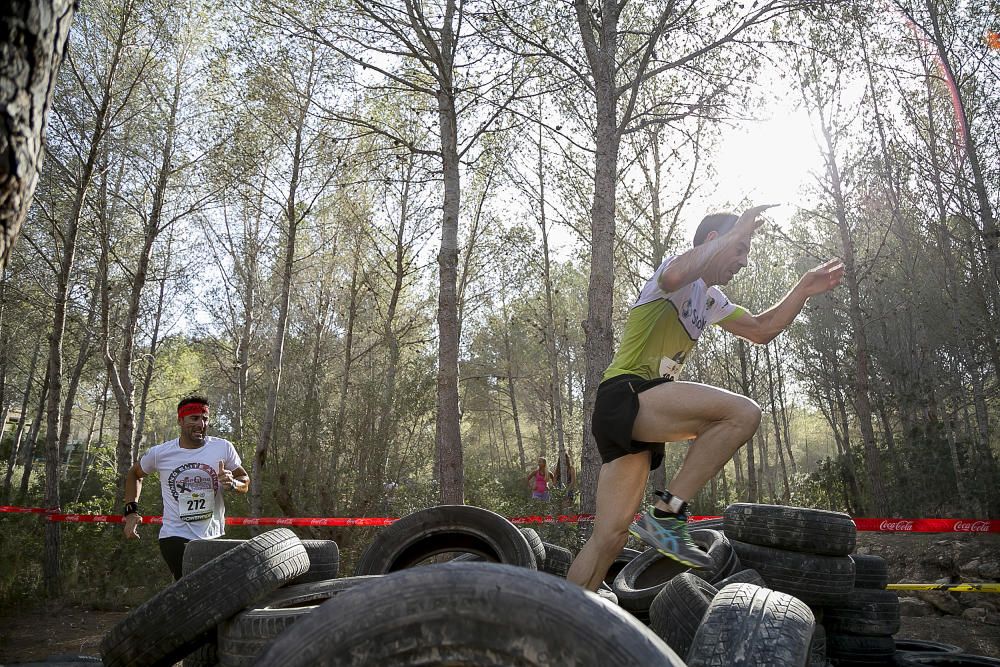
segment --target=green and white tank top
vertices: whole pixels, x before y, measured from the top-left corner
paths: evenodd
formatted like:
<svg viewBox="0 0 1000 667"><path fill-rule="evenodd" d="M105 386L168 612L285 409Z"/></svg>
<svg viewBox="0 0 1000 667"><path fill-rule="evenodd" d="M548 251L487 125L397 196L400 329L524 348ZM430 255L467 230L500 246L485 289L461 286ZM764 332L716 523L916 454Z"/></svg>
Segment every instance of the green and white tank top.
<svg viewBox="0 0 1000 667"><path fill-rule="evenodd" d="M707 325L738 317L747 311L732 302L715 286L709 287L701 278L673 292L664 292L659 285L659 277L677 255L665 259L646 283L629 312L619 349L603 376L604 380L623 374L634 374L649 380L658 377L678 378L689 354Z"/></svg>

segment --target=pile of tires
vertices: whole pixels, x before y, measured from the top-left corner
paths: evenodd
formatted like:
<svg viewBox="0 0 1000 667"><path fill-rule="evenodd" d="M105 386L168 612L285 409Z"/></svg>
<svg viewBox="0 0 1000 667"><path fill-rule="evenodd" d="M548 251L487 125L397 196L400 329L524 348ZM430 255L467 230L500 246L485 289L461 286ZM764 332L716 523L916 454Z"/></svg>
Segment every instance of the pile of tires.
<svg viewBox="0 0 1000 667"><path fill-rule="evenodd" d="M472 506L440 506L414 512L381 531L362 553L351 576L341 576L339 551L335 541L298 539L289 529L274 529L249 540L214 540L189 542L184 557L184 576L129 614L101 642L102 663L109 666L171 665L181 659L186 667L392 664L545 665L664 665L668 667L814 667L868 665L1000 665L1000 661L958 653L957 647L914 640L894 641L899 625L899 603L887 586L887 564L877 556L853 553L856 539L854 522L845 514L802 508L741 503L729 506L722 519L692 524L691 537L711 556L711 566L693 570L650 550L624 549L611 566L597 595L564 580L574 554L565 548L543 542L532 528L519 528L498 514Z"/></svg>
<svg viewBox="0 0 1000 667"><path fill-rule="evenodd" d="M271 530L250 540L191 541L185 551L184 576L132 612L108 633L100 645L104 665L170 665L182 659L185 667L262 665L485 664L551 665L556 664L649 664L684 667L682 659L655 634L615 604L563 580L573 556L566 548L543 543L534 530L517 527L494 512L470 506L440 506L412 513L381 531L359 558L353 576L340 576L337 543L321 540L300 540L288 529Z"/></svg>

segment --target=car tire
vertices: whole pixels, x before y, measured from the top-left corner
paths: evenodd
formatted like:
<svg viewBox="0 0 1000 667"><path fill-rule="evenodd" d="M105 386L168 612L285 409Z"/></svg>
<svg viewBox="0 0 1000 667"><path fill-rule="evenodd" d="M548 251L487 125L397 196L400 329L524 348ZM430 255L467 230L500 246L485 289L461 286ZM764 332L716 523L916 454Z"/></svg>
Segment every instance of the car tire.
<svg viewBox="0 0 1000 667"><path fill-rule="evenodd" d="M559 578L509 565L486 563L448 563L397 571L369 585L356 587L323 604L279 636L256 664L260 667L320 667L329 666L458 664L535 666L564 664L684 666L682 660L661 640L621 610L592 593Z"/></svg>
<svg viewBox="0 0 1000 667"><path fill-rule="evenodd" d="M107 633L99 646L105 667L142 667L148 665L171 665L205 642L206 635L220 623L290 580L306 572L308 568L308 556L298 537L288 529L279 529L266 532L235 547L165 588L130 613Z"/></svg>

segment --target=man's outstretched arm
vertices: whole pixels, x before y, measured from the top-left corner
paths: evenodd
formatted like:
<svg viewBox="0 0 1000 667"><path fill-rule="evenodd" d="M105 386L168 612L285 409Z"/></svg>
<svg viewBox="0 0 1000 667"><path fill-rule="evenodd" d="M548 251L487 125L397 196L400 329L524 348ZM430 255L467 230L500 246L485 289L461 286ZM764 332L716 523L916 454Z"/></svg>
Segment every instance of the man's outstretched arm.
<svg viewBox="0 0 1000 667"><path fill-rule="evenodd" d="M718 322L723 329L757 344L765 344L771 341L794 321L810 297L829 291L838 286L842 280L845 267L840 259L834 258L804 274L790 291L777 303L765 311L757 315L746 313L739 317Z"/></svg>

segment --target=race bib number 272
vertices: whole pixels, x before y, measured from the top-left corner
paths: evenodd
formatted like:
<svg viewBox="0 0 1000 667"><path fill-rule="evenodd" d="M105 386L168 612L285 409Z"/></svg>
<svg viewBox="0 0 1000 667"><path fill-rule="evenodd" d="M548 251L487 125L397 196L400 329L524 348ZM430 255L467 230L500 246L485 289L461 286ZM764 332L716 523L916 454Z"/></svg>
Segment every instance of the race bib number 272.
<svg viewBox="0 0 1000 667"><path fill-rule="evenodd" d="M182 492L178 494L178 508L179 518L185 522L194 522L206 520L212 518L214 511L214 505L215 495L212 490L198 490L196 491Z"/></svg>

